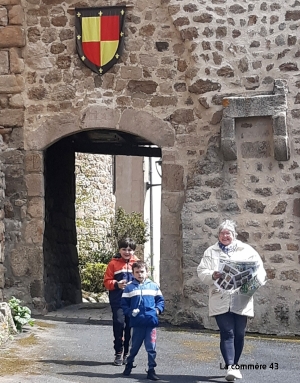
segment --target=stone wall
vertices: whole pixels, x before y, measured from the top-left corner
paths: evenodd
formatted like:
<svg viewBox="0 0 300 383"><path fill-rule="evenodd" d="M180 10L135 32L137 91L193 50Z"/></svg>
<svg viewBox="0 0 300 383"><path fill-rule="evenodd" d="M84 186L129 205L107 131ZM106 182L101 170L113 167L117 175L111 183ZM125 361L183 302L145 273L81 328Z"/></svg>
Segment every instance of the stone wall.
<svg viewBox="0 0 300 383"><path fill-rule="evenodd" d="M294 2L278 3L270 1L260 2L215 0L211 2L169 2L168 9L184 43L191 53L178 60L178 70L184 71L193 111L198 110L198 116L201 120L201 133L183 134L194 125L193 115L181 136L185 143L202 139L199 148L189 148L186 197L182 215L184 244L183 248L184 288L184 307L177 313L177 322L196 321L213 328L215 324L202 313L207 313L207 289L199 283L195 274L195 267L207 247L216 241L216 228L224 217L237 220L240 238L255 247L263 258L269 279L268 283L256 296L256 316L249 324L249 330L271 333L299 333L299 315L300 303L297 298L299 277L299 222L298 191L299 113L299 104L298 58L300 53L297 30L300 17L300 5ZM275 141L278 130L273 124L274 117L254 117L273 114L261 112L268 107L266 98L253 114L255 101L251 96L271 96L275 78L286 79L289 91L286 101L275 100L278 109L281 104L287 112L287 127L282 134L284 138L284 155L280 155L282 147ZM240 97L239 112L236 116L236 128L220 138L220 124L224 127L227 107L234 97ZM227 138L231 139L230 145L235 142L235 156L226 158L224 150ZM290 162L281 162L289 159L290 144L292 153ZM288 133L292 137L288 143Z"/></svg>
<svg viewBox="0 0 300 383"><path fill-rule="evenodd" d="M3 143L2 136L0 136L0 303L3 299L3 289L5 285L4 272L5 272L4 263L4 252L5 236L4 213L5 188L5 184L4 169L1 157Z"/></svg>
<svg viewBox="0 0 300 383"><path fill-rule="evenodd" d="M25 192L26 187L25 172L27 167L29 174L33 169L33 158L30 154L27 158L24 153L24 99L22 93L25 89L24 64L23 55L26 39L24 26L25 18L25 13L20 1L10 0L0 0L0 103L1 169L5 174L5 186L1 184L1 189L6 186L5 195L1 195L1 205L5 226L5 243L1 252L0 271L0 300L7 298L3 291L4 283L7 290L15 283L15 288L11 295L18 292L18 274L25 275L27 270L27 254L24 237L25 233L25 224L21 230L21 221L26 217L26 202L31 205L31 219L35 216L34 212L37 201L26 199L33 191L30 186ZM10 277L14 273L17 281L13 282ZM7 254L10 254L10 263L7 262ZM36 157L35 164L38 168L38 161ZM5 281L3 275L6 271ZM22 237L23 241L18 241ZM29 294L26 299L30 299ZM31 236L28 232L27 237Z"/></svg>
<svg viewBox="0 0 300 383"><path fill-rule="evenodd" d="M41 159L47 147L66 136L87 129L117 129L142 136L162 148L162 181L161 286L167 301L166 317L173 323L195 323L209 327L215 326L207 317L207 288L201 285L196 275L196 269L205 248L216 240L216 227L223 218L230 217L237 221L240 238L254 246L262 256L268 273L269 283L257 294L256 317L249 324L251 331L299 334L300 302L298 298L300 206L299 200L299 87L299 49L298 26L300 18L300 4L293 0L282 2L267 1L203 0L149 0L132 1L133 7L127 9L125 36L125 50L118 64L102 77L93 73L83 65L75 52L74 20L76 3L71 0L63 3L53 0L0 0L0 106L0 124L6 146L2 158L6 171L5 225L6 237L4 265L7 269L4 296L16 290L23 301L31 303L35 298L29 287L32 281L44 279L44 271L40 268L35 276L30 265L33 259L43 260L43 171ZM288 91L281 103L285 114L278 116L248 113L258 96L274 96L275 82L286 83ZM236 96L244 106L243 115L231 115L230 106ZM80 6L97 6L116 5L117 1L81 1ZM229 117L231 125L223 119ZM43 288L37 292L43 296Z"/></svg>
<svg viewBox="0 0 300 383"><path fill-rule="evenodd" d="M75 159L76 185L76 218L77 244L78 252L83 255L87 255L91 252L101 250L106 242L105 238L110 225L110 220L114 218L115 210L115 198L113 192L113 185L112 156L106 155L98 155L82 153L76 153Z"/></svg>

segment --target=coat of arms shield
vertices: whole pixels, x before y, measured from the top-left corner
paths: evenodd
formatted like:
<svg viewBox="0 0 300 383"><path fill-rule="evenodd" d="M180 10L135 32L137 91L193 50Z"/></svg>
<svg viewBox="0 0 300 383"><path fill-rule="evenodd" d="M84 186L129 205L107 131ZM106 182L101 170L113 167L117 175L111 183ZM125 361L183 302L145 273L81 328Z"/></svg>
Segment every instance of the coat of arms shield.
<svg viewBox="0 0 300 383"><path fill-rule="evenodd" d="M89 68L97 74L102 75L108 71L118 60L122 52L124 43L124 31L123 33L125 14L125 7L119 6L114 7L86 8L75 8L75 28L77 52L82 62Z"/></svg>

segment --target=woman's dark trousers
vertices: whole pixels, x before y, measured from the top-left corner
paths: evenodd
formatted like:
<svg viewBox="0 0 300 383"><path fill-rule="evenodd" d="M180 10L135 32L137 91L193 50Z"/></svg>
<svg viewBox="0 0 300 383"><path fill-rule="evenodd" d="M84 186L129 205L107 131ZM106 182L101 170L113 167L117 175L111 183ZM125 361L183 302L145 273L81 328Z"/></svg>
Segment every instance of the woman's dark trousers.
<svg viewBox="0 0 300 383"><path fill-rule="evenodd" d="M247 323L247 317L242 315L237 314L229 312L215 316L217 324L220 330L220 349L226 365L231 365L238 364L241 355L243 350L244 344L245 331Z"/></svg>

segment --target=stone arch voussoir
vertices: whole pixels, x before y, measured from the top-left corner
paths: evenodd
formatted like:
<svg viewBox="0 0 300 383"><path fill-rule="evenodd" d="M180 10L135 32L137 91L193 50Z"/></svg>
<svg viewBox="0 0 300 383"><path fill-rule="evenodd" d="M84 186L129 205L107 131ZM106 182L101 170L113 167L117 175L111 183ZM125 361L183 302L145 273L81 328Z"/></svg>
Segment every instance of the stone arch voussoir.
<svg viewBox="0 0 300 383"><path fill-rule="evenodd" d="M175 133L168 123L154 116L147 112L131 109L121 112L111 108L93 105L78 113L61 113L54 116L45 117L36 130L28 132L25 147L26 150L43 150L50 146L59 140L66 136L86 130L99 129L115 129L138 135L148 140L159 147L173 147L175 140Z"/></svg>

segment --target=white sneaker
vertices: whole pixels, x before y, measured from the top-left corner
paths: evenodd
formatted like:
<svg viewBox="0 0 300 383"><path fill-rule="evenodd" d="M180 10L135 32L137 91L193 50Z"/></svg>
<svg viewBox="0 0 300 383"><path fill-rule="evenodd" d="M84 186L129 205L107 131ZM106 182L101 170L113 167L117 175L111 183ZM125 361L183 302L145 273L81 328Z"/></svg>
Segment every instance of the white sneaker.
<svg viewBox="0 0 300 383"><path fill-rule="evenodd" d="M233 370L231 365L228 365L227 372L225 376L226 381L233 381L235 380L234 371L235 370Z"/></svg>
<svg viewBox="0 0 300 383"><path fill-rule="evenodd" d="M242 379L242 375L240 369L239 368L235 368L234 371L235 371L235 375L236 379ZM234 367L236 367L235 365Z"/></svg>
<svg viewBox="0 0 300 383"><path fill-rule="evenodd" d="M239 369L234 366L229 365L228 368L227 373L225 377L226 380L229 381L233 381L237 379L242 379L242 375Z"/></svg>

